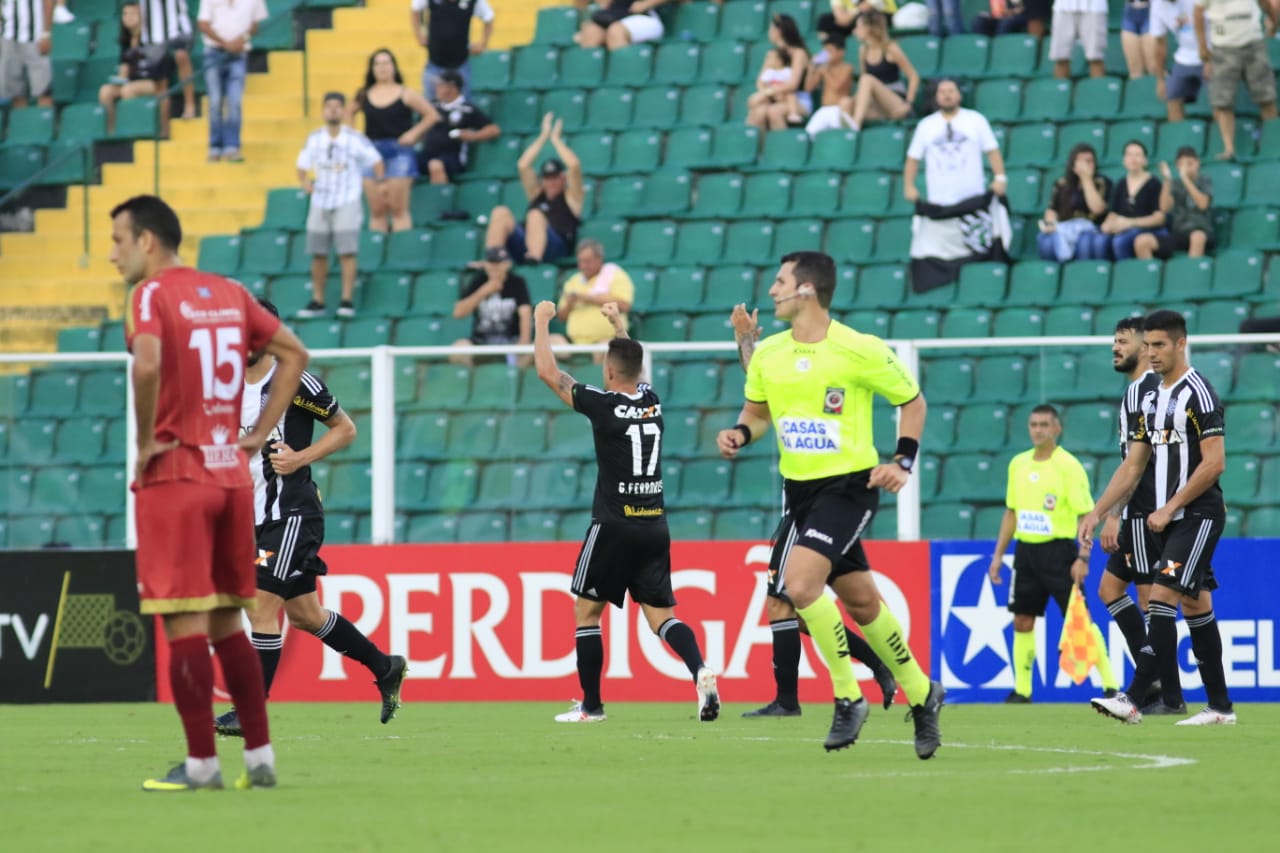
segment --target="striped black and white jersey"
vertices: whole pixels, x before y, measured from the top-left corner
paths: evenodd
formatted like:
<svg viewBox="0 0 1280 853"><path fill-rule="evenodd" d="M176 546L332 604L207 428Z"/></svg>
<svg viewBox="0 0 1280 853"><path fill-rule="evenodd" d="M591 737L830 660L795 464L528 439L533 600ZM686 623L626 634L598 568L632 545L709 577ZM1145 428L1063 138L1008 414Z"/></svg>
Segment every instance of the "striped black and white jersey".
<svg viewBox="0 0 1280 853"><path fill-rule="evenodd" d="M363 192L362 170L372 167L381 161L381 155L365 135L349 127L341 126L334 137L327 128L317 129L309 135L296 161L296 167L300 170L314 173L314 185L311 196L311 205L322 210L334 210L360 200Z"/></svg>
<svg viewBox="0 0 1280 853"><path fill-rule="evenodd" d="M0 34L6 40L27 43L37 42L46 32L46 25L53 23L44 21L44 0L0 0L0 20L4 21Z"/></svg>
<svg viewBox="0 0 1280 853"><path fill-rule="evenodd" d="M165 44L174 39L191 38L193 34L192 20L186 0L142 0L142 43L147 44Z"/></svg>
<svg viewBox="0 0 1280 853"><path fill-rule="evenodd" d="M661 447L664 425L660 401L651 386L641 383L635 395L602 389L578 382L572 389L574 409L589 418L593 428L597 467L597 480L592 510L594 522L665 523Z"/></svg>
<svg viewBox="0 0 1280 853"><path fill-rule="evenodd" d="M1142 518L1155 510L1155 468L1154 457L1145 470L1139 483L1129 501L1122 510L1122 518ZM1122 459L1127 458L1129 450L1128 438L1130 418L1125 404L1122 400L1119 410L1119 437L1120 451ZM1152 374L1151 370L1146 372L1137 382Z"/></svg>
<svg viewBox="0 0 1280 853"><path fill-rule="evenodd" d="M270 464L273 443L283 442L296 452L311 445L316 421L325 422L341 411L338 402L324 383L311 373L304 371L296 394L258 456L250 460L250 471L255 485L255 525L292 517L320 516L323 512L320 495L311 475L310 466L304 466L290 474L279 477ZM275 367L258 383L246 383L242 404L242 435L258 422L263 404L268 396Z"/></svg>
<svg viewBox="0 0 1280 853"><path fill-rule="evenodd" d="M1169 387L1163 387L1161 375L1151 372L1130 385L1125 400L1128 441L1151 445L1154 474L1154 509L1162 508L1187 483L1202 460L1201 442L1205 439L1224 436L1224 407L1209 381L1193 368L1189 369ZM1215 483L1176 514L1175 521L1189 514L1199 517L1225 518L1223 495L1219 483Z"/></svg>

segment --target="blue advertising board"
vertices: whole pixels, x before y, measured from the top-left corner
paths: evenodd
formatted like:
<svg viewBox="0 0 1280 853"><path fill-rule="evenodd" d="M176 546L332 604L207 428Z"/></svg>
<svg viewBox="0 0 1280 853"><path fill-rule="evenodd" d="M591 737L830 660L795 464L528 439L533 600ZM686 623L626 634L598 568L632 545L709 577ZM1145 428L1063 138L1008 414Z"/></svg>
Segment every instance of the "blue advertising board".
<svg viewBox="0 0 1280 853"><path fill-rule="evenodd" d="M931 542L931 594L932 673L948 688L948 702L1001 702L1013 688L1014 675L1011 664L1012 616L1006 608L1009 590L1008 573L999 586L991 584L987 571L995 542L978 540ZM1280 612L1280 566L1275 556L1280 539L1224 539L1219 543L1212 563L1220 587L1214 594L1214 608L1222 636L1226 679L1234 702L1280 701L1280 665L1276 653L1276 625ZM1102 693L1096 669L1079 687L1058 667L1058 644L1063 618L1051 601L1045 618L1037 620L1037 653L1033 678L1034 702L1083 702ZM1096 548L1085 587L1091 614L1107 641L1109 657L1123 687L1134 670L1124 640L1096 593L1107 555ZM1178 657L1188 704L1203 702L1204 695L1185 624L1180 618Z"/></svg>

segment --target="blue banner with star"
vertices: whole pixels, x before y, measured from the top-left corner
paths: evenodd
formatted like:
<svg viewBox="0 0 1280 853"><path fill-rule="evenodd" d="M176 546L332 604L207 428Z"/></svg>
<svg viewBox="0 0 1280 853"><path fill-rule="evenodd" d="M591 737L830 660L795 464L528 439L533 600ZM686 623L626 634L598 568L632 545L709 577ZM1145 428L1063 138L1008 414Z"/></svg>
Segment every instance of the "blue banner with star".
<svg viewBox="0 0 1280 853"><path fill-rule="evenodd" d="M1013 689L1014 677L1011 661L1013 615L1007 610L1011 554L1006 557L1000 585L991 584L988 573L995 542L978 540L931 542L931 588L932 674L947 687L947 702L1002 702ZM1280 701L1280 664L1276 650L1276 624L1280 614L1280 572L1275 569L1280 539L1223 539L1218 545L1212 562L1220 588L1214 592L1214 608L1222 637L1225 674L1233 702ZM1036 702L1086 702L1103 691L1096 671L1079 687L1058 666L1058 641L1064 620L1051 600L1044 618L1037 620L1032 700ZM1091 614L1107 642L1107 652L1123 688L1134 668L1122 636L1096 592L1108 556L1096 547L1085 589ZM1205 701L1185 622L1179 620L1179 657L1184 692L1189 706Z"/></svg>

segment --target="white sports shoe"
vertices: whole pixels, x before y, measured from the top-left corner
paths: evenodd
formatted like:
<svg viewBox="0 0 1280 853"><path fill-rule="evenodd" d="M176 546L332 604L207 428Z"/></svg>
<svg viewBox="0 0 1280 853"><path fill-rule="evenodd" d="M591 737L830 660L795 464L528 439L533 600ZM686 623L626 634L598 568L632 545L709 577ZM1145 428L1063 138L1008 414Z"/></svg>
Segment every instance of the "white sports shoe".
<svg viewBox="0 0 1280 853"><path fill-rule="evenodd" d="M712 670L703 666L698 673L696 681L699 719L703 722L710 722L717 719L720 711L720 700L717 688L716 675Z"/></svg>
<svg viewBox="0 0 1280 853"><path fill-rule="evenodd" d="M64 5L59 5L54 8L53 15L53 22L59 24L66 24L75 21L75 16Z"/></svg>
<svg viewBox="0 0 1280 853"><path fill-rule="evenodd" d="M1142 720L1141 711L1133 704L1125 693L1119 692L1113 696L1090 699L1092 707L1100 713L1114 718L1128 724L1139 724Z"/></svg>
<svg viewBox="0 0 1280 853"><path fill-rule="evenodd" d="M1187 719L1178 721L1176 725L1183 726L1237 725L1237 716L1234 711L1220 711L1207 707Z"/></svg>
<svg viewBox="0 0 1280 853"><path fill-rule="evenodd" d="M586 712L581 702L576 701L571 707L569 711L555 716L554 721L564 723L587 723L600 722L606 720L606 716L603 710L595 713Z"/></svg>

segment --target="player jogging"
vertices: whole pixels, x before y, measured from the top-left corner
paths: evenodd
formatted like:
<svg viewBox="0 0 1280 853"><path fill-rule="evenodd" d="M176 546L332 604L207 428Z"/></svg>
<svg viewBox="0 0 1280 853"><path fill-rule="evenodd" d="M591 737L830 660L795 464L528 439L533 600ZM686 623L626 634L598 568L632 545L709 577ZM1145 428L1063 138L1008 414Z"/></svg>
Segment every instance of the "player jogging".
<svg viewBox="0 0 1280 853"><path fill-rule="evenodd" d="M260 455L248 463L254 484L257 549L257 606L249 611L253 644L261 660L266 695L270 690L284 646L278 615L283 607L292 627L311 633L334 650L365 665L381 695L380 721L385 724L395 715L407 666L404 656L385 654L346 618L321 606L316 592L317 578L328 570L318 552L324 537L324 514L319 492L312 478L310 465L349 445L356 436L356 426L321 379L304 370L289 407L273 430ZM247 360L241 422L246 430L259 420L262 404L269 394L278 368L271 356L254 353ZM234 708L215 719L215 729L223 735L240 736L242 731ZM323 436L313 443L314 426L318 422L327 428ZM272 303L259 299L260 304L276 317L279 313Z"/></svg>
<svg viewBox="0 0 1280 853"><path fill-rule="evenodd" d="M259 661L242 627L241 608L253 603L253 494L244 451L256 454L283 413L308 359L298 339L236 282L179 265L181 227L175 212L156 196L136 196L112 209L112 262L131 288L126 317L126 340L131 353L138 449L135 475L137 546L136 562L142 614L161 614L170 649L170 678L175 703L187 737L187 758L161 778L144 781L144 791L185 791L223 787L214 738L212 705L214 677L210 643L222 666L228 690L241 713L245 738L245 773L235 783L239 788L275 786L276 776ZM263 349L276 358L279 384L262 405L262 418L237 442L246 354Z"/></svg>
<svg viewBox="0 0 1280 853"><path fill-rule="evenodd" d="M945 694L941 684L929 680L908 648L898 621L881 602L860 539L878 507L879 487L896 493L905 485L916 456L927 407L916 382L885 343L832 320L829 310L836 284L836 266L829 256L814 251L786 254L769 291L778 318L791 322L791 329L766 338L756 348L748 366L744 405L737 425L716 435L720 455L732 460L742 447L763 436L772 424L777 430L786 505L770 565L807 626L832 675L836 710L824 747L832 751L853 745L868 714L849 656L846 633L838 608L824 595L823 586L830 584L907 695L915 725L915 750L920 759L931 759L940 745L938 720ZM879 394L902 409L895 460L879 465L872 434L872 394Z"/></svg>
<svg viewBox="0 0 1280 853"><path fill-rule="evenodd" d="M604 304L602 312L616 330L602 365L604 388L579 383L557 366L549 338L549 322L556 314L556 304L545 300L535 307L534 361L538 375L564 403L586 416L592 425L598 472L591 519L570 586L575 597L576 659L583 699L554 720L571 723L604 721L605 713L600 691L604 652L600 621L607 603L622 608L627 592L640 606L650 627L686 663L696 687L699 719L707 723L718 718L720 703L714 671L705 666L694 632L675 616L670 564L670 541L663 496L661 448L664 424L661 403L649 384L641 382L643 348L628 337L616 303Z"/></svg>
<svg viewBox="0 0 1280 853"><path fill-rule="evenodd" d="M1232 725L1237 722L1223 672L1221 635L1213 613L1211 591L1217 587L1212 568L1213 552L1225 526L1225 507L1218 479L1225 467L1224 408L1211 384L1186 362L1186 320L1175 311L1159 310L1146 317L1144 345L1152 371L1130 385L1125 398L1129 450L1094 510L1080 521L1080 539L1090 540L1101 516L1137 487L1150 460L1155 464L1154 509L1146 517L1146 527L1154 534L1154 559L1147 642L1138 655L1137 668L1127 692L1090 700L1097 711L1130 723L1140 723L1144 715L1130 697L1140 698L1177 655L1176 617L1179 605L1184 610L1209 707L1176 725Z"/></svg>

